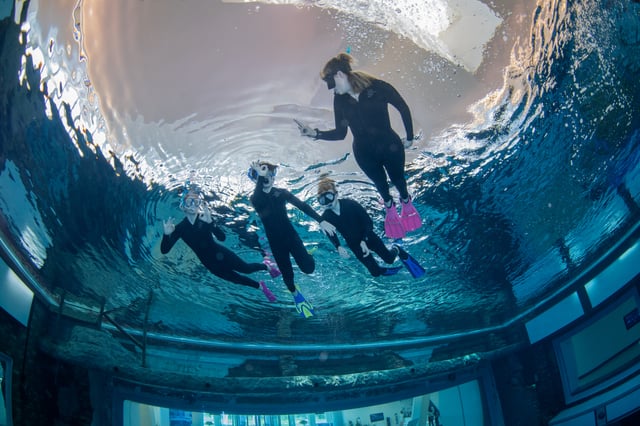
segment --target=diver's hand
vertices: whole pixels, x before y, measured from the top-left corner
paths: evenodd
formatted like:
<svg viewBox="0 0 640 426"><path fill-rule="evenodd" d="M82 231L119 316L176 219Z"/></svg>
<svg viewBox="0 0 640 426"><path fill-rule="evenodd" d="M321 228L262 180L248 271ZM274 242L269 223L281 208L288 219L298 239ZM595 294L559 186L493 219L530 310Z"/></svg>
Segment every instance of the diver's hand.
<svg viewBox="0 0 640 426"><path fill-rule="evenodd" d="M403 144L405 149L409 148L413 145L414 141L418 141L422 140L423 136L423 132L420 129L416 135L412 135L411 139L409 139L409 135L405 138L401 139Z"/></svg>
<svg viewBox="0 0 640 426"><path fill-rule="evenodd" d="M257 172L260 168L260 161L258 160L256 160L251 162L250 167L253 170Z"/></svg>
<svg viewBox="0 0 640 426"><path fill-rule="evenodd" d="M360 246L362 250L363 256L365 257L370 255L370 250L367 245L365 241L361 241Z"/></svg>
<svg viewBox="0 0 640 426"><path fill-rule="evenodd" d="M175 229L175 225L173 217L171 217L166 220L167 221L163 221L163 226L164 234L168 236L169 235L173 233Z"/></svg>
<svg viewBox="0 0 640 426"><path fill-rule="evenodd" d="M212 221L212 217L208 205L207 201L203 202L202 206L203 211L201 212L199 216L201 220L207 223L211 223Z"/></svg>
<svg viewBox="0 0 640 426"><path fill-rule="evenodd" d="M315 138L317 138L318 134L318 130L314 129L303 123L295 119L294 120L298 127L301 135L304 136Z"/></svg>
<svg viewBox="0 0 640 426"><path fill-rule="evenodd" d="M320 227L323 233L324 233L329 236L331 236L335 235L336 229L334 225L325 220L324 220L320 222Z"/></svg>
<svg viewBox="0 0 640 426"><path fill-rule="evenodd" d="M340 246L337 249L338 253L342 259L347 259L350 257L348 252L344 247Z"/></svg>
<svg viewBox="0 0 640 426"><path fill-rule="evenodd" d="M267 165L262 163L258 160L251 162L251 168L256 171L259 176L266 177L268 173L269 169Z"/></svg>

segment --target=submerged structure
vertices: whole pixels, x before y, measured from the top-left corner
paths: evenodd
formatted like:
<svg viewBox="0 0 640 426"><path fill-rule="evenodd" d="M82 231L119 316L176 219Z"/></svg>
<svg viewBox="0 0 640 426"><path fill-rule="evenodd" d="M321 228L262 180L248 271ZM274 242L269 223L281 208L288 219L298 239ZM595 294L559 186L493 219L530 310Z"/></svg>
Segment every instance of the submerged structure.
<svg viewBox="0 0 640 426"><path fill-rule="evenodd" d="M0 233L2 268L0 303L1 424L182 425L252 426L611 425L636 424L640 405L639 221L640 207L640 3L631 1L409 2L388 1L136 2L102 4L90 0L45 2L31 0L3 6L0 28ZM169 254L159 252L164 219L178 215L182 192L195 184L228 238L222 243L245 259L259 262L267 250L262 228L249 200L253 186L246 174L249 163L260 158L279 165L278 183L318 210L317 181L329 175L343 193L364 205L383 235L383 211L375 189L353 160L349 141L330 143L300 137L294 118L323 129L333 126L332 95L317 74L326 60L343 50L358 58L358 67L395 85L410 105L415 128L423 135L406 149L406 175L423 226L398 242L425 266L426 274L414 279L406 270L390 277L372 277L356 259L342 259L315 223L292 211L290 217L317 265L312 275L296 270L296 282L316 307L313 318L300 318L281 279L262 275L279 300L271 304L251 290L216 278L179 242Z"/></svg>

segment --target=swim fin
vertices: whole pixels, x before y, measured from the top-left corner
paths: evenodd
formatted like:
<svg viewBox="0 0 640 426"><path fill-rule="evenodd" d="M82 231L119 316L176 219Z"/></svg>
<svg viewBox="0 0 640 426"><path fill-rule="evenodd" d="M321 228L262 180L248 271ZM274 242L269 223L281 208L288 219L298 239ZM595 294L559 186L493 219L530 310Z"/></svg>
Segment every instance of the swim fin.
<svg viewBox="0 0 640 426"><path fill-rule="evenodd" d="M260 289L268 300L270 302L274 302L277 300L276 297L270 290L266 285L264 281L260 281L259 283L260 287L259 286Z"/></svg>
<svg viewBox="0 0 640 426"><path fill-rule="evenodd" d="M389 276L397 274L402 268L403 267L381 267L382 271L383 269L382 275L385 276Z"/></svg>
<svg viewBox="0 0 640 426"><path fill-rule="evenodd" d="M386 210L385 223L384 221L385 234L389 237L394 239L403 238L406 233L403 227L400 216L398 214L395 204L391 203L393 204L389 207L384 206Z"/></svg>
<svg viewBox="0 0 640 426"><path fill-rule="evenodd" d="M296 311L304 318L309 318L314 316L314 309L312 303L308 302L296 287L297 292L293 295Z"/></svg>
<svg viewBox="0 0 640 426"><path fill-rule="evenodd" d="M407 203L401 201L401 207L400 220L405 231L409 232L420 228L422 224L420 216L418 212L412 202L410 197Z"/></svg>
<svg viewBox="0 0 640 426"><path fill-rule="evenodd" d="M393 245L398 249L399 257L403 264L411 274L415 278L419 278L423 276L426 272L424 268L410 255L403 249L397 245Z"/></svg>
<svg viewBox="0 0 640 426"><path fill-rule="evenodd" d="M270 260L269 257L265 256L263 260L263 262L267 267L268 271L272 278L276 278L280 276L281 272L278 267L276 263Z"/></svg>

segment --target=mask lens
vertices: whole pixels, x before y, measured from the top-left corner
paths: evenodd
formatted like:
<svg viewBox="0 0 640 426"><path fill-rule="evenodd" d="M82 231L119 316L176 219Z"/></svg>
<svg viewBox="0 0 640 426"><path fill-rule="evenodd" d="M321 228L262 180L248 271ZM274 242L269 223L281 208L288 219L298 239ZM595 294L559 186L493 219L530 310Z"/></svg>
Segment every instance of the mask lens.
<svg viewBox="0 0 640 426"><path fill-rule="evenodd" d="M335 74L333 74L325 76L323 80L325 81L329 90L333 89L336 85L335 80Z"/></svg>
<svg viewBox="0 0 640 426"><path fill-rule="evenodd" d="M250 167L248 170L247 174L251 181L256 182L258 178L258 174L256 170Z"/></svg>
<svg viewBox="0 0 640 426"><path fill-rule="evenodd" d="M248 170L247 175L253 182L257 182L259 176L257 171L254 169L250 167ZM272 177L275 177L277 173L277 169L272 169L274 170L269 170L268 175Z"/></svg>
<svg viewBox="0 0 640 426"><path fill-rule="evenodd" d="M184 200L183 199L182 206L184 208L199 207L202 201L198 198L191 197Z"/></svg>
<svg viewBox="0 0 640 426"><path fill-rule="evenodd" d="M331 204L335 199L335 195L337 195L333 192L326 192L319 195L318 198L319 204L325 206Z"/></svg>

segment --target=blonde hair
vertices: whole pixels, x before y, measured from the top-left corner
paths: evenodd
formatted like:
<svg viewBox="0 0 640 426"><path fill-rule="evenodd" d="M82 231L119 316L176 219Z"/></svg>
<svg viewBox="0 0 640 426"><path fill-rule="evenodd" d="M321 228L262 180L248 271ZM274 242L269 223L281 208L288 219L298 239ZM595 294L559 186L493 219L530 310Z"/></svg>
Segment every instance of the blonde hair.
<svg viewBox="0 0 640 426"><path fill-rule="evenodd" d="M345 74L355 93L360 93L370 86L375 78L371 75L363 71L352 71L352 64L355 62L353 57L346 53L341 53L327 61L320 74L322 79L335 74L339 71L341 71Z"/></svg>
<svg viewBox="0 0 640 426"><path fill-rule="evenodd" d="M318 195L330 191L337 192L336 184L335 181L327 177L323 178L322 178L318 184Z"/></svg>

